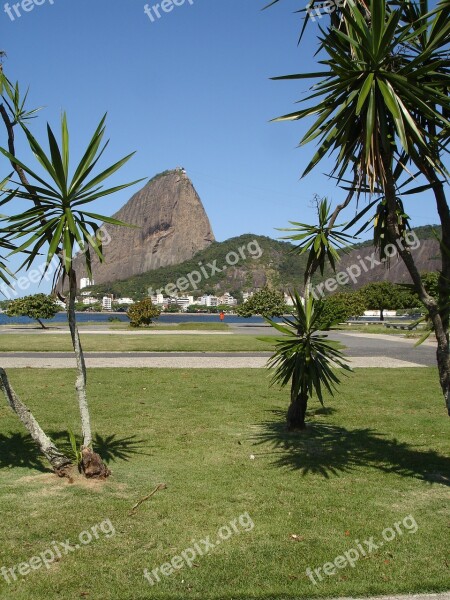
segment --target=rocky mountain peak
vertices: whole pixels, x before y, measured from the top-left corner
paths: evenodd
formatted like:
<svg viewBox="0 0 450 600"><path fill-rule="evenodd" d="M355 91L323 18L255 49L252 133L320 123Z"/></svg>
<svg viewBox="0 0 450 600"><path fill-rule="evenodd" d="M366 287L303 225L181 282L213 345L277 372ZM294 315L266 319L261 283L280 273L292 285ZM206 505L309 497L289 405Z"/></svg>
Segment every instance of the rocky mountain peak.
<svg viewBox="0 0 450 600"><path fill-rule="evenodd" d="M103 226L106 230L105 239L106 243L103 248L106 263L101 264L94 257L92 267L95 283L113 282L154 270L161 267L178 264L190 259L193 255L209 246L215 240L210 223L200 198L184 169L180 167L174 170L166 171L155 176L122 207L113 217L136 227L132 228L107 225ZM75 265L79 279L85 276L85 270L81 257L76 260Z"/></svg>

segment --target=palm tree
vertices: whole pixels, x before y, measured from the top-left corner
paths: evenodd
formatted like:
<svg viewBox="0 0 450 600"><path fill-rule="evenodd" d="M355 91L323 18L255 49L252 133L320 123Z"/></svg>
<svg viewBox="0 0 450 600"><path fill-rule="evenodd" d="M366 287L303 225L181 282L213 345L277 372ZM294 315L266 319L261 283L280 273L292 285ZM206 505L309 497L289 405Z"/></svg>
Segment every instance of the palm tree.
<svg viewBox="0 0 450 600"><path fill-rule="evenodd" d="M19 121L30 147L49 179L45 180L8 150L0 147L0 152L9 159L16 169L26 177L26 184L21 176L17 190L10 189L1 204L6 204L13 198L20 198L31 202L33 206L21 214L10 216L6 221L4 229L15 243L22 242L12 253L27 252L26 258L20 267L29 268L40 253L42 248L48 243L45 273L55 255L59 258L62 281L67 280L69 289L68 308L68 321L77 364L76 388L80 412L83 441L83 470L91 476L105 477L110 473L92 449L92 433L86 391L86 369L83 351L76 321L75 305L78 279L73 265L77 247L82 251L88 276L92 277L91 266L91 252L95 252L100 261L104 260L102 249L99 221L116 225L124 225L121 221L84 210L94 201L135 184L134 182L103 190L102 183L119 169L131 158L132 153L92 178L92 173L104 151L107 143L101 148L105 130L105 116L101 120L72 176L70 172L69 132L65 113L61 119L61 140L60 145L50 126L47 126L49 154L42 148L24 123Z"/></svg>
<svg viewBox="0 0 450 600"><path fill-rule="evenodd" d="M308 253L304 277L304 300L295 292L290 294L294 308L292 317L283 317L284 325L280 325L271 319L267 319L270 325L285 335L283 339L278 339L275 352L267 364L269 369L276 368L271 383L277 383L284 387L291 381L291 400L287 415L287 425L289 430L305 428L305 418L309 400L315 392L323 405L322 387L326 388L332 395L340 381L333 369L340 367L351 371L343 356L327 338L327 334L318 334L319 330L324 328L323 312L325 307L311 292L311 282L313 276L318 269L323 276L327 264L335 271L340 257L338 250L345 251L352 236L338 230L343 226L334 223L343 205L339 205L331 213L331 204L327 198L319 199L316 195L315 200L317 211L318 225L312 225L296 222L290 222L294 227L280 229L291 234L282 238L295 242L292 252L296 254ZM330 330L335 323L329 322L325 328Z"/></svg>
<svg viewBox="0 0 450 600"><path fill-rule="evenodd" d="M338 250L345 250L349 247L349 243L354 237L340 230L343 226L335 223L337 217L342 208L341 204L331 213L331 202L326 198L319 199L316 195L315 200L317 210L318 224L313 225L297 222L290 222L294 227L282 228L278 230L290 232L290 235L281 238L297 243L291 252L301 255L308 252L308 257L304 275L305 287L305 299L309 297L311 289L311 280L318 269L323 277L323 273L327 264L335 271L340 258Z"/></svg>
<svg viewBox="0 0 450 600"><path fill-rule="evenodd" d="M294 308L292 316L282 318L283 325L266 318L269 324L284 335L276 342L276 349L267 366L275 370L271 381L284 387L291 383L290 405L287 414L287 425L289 430L305 429L305 418L309 399L315 391L319 400L323 406L323 387L332 395L340 381L335 371L336 366L351 371L342 354L324 334L319 332L323 307L311 294L305 303L296 291L291 296Z"/></svg>
<svg viewBox="0 0 450 600"><path fill-rule="evenodd" d="M424 14L427 4L423 1L421 15L414 17L404 9L411 6L411 2L400 3L371 0L363 5L347 0L334 27L321 31L320 44L325 57L320 63L327 69L317 72L286 76L278 79L317 79L311 94L305 101L311 106L277 119L293 121L313 116L317 119L300 141L302 145L318 139L318 150L302 174L310 173L327 154L335 154L336 162L331 174L340 182L350 183L353 192L378 195L378 210L382 215L382 230L377 232L382 257L386 242L397 243L399 253L409 272L416 290L430 317L438 344L437 361L442 390L450 416L450 358L448 304L435 300L427 292L408 245L402 242L409 226L400 201L402 174L407 173L408 164L416 168L426 176L430 184L406 192L417 193L431 186L434 190L443 231L441 242L443 265L441 282L442 300L447 299L450 282L450 253L450 215L442 184L448 175L441 157L449 137L450 126L449 71L450 61L447 47L450 31L450 9L448 1L442 1L434 11Z"/></svg>

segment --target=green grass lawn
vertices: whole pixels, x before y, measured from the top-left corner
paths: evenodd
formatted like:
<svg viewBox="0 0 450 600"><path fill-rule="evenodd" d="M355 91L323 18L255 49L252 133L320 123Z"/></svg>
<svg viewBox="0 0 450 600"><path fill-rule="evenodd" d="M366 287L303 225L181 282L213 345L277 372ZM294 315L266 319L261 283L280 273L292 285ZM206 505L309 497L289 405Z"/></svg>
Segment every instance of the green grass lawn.
<svg viewBox="0 0 450 600"><path fill-rule="evenodd" d="M369 334L398 335L402 336L411 337L420 337L423 333L423 329L415 330L411 331L391 328L384 327L383 325L366 325L363 324L359 325L337 325L332 328L335 330L339 330L345 332L360 332ZM405 325L409 325L409 323L402 322L398 324Z"/></svg>
<svg viewBox="0 0 450 600"><path fill-rule="evenodd" d="M210 331L229 331L229 325L218 321L219 322L194 322L163 324L156 322L145 328L142 327L138 330L168 330L195 331L199 330ZM135 331L137 330L133 328L127 323L122 322L108 322L109 329L115 329Z"/></svg>
<svg viewBox="0 0 450 600"><path fill-rule="evenodd" d="M256 336L236 334L224 335L154 335L84 334L80 331L83 347L86 352L129 352L133 351L182 352L223 352L256 351L271 352L272 344L259 340ZM25 351L32 352L61 351L72 351L70 336L63 334L35 334L31 335L19 334L1 334L0 339L0 352L10 352Z"/></svg>
<svg viewBox="0 0 450 600"><path fill-rule="evenodd" d="M92 600L291 599L450 590L449 557L449 479L450 422L444 412L434 369L362 369L346 378L337 398L326 401L326 411L315 402L309 413L310 427L304 434L286 434L283 424L289 393L269 387L265 370L95 370L89 372L89 394L97 448L108 460L114 475L105 483L69 483L46 472L16 417L0 403L0 504L2 508L0 566L13 567L50 548L54 541L76 543L79 533L110 518L116 534L109 538L102 534L90 543L9 585L0 577L0 598L7 600L87 599ZM56 441L64 439L67 427L78 428L77 410L73 390L73 371L10 370L11 381ZM216 542L218 530L247 512L255 526L251 531L240 530L204 556L197 556L193 568L184 567L152 587L143 577L145 567L151 571L207 537ZM322 566L372 537L379 543L383 531L397 523L410 523L417 522L417 531L400 526L403 533L349 566L313 585L304 570ZM161 483L168 484L130 515L131 507Z"/></svg>
<svg viewBox="0 0 450 600"><path fill-rule="evenodd" d="M229 330L229 324L218 322L193 322L166 324L161 324L157 322L145 329L150 330L195 330L224 331ZM100 326L106 329L117 330L127 330L136 331L130 327L129 322L117 321L94 321L80 321L77 323L79 328L83 328L96 327ZM1 325L0 327L6 327L9 329L41 329L37 323L32 323L28 324L21 324ZM64 323L52 324L47 324L47 329L60 329L69 326Z"/></svg>

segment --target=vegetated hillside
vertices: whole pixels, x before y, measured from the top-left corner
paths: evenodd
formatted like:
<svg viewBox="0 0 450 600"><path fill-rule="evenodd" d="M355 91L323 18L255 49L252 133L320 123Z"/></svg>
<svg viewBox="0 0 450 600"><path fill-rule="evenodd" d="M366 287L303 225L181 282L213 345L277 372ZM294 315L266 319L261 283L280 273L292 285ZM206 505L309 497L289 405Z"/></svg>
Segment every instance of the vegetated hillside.
<svg viewBox="0 0 450 600"><path fill-rule="evenodd" d="M421 240L436 240L436 235L440 237L442 232L441 225L427 225L423 226L420 226L413 229L417 236ZM371 239L362 242L353 244L353 247L356 248L368 247L373 245Z"/></svg>
<svg viewBox="0 0 450 600"><path fill-rule="evenodd" d="M93 286L90 290L94 293L111 293L118 297L130 296L137 299L147 296L150 290L163 290L170 283L176 284L179 278L185 278L191 273L196 272L202 275L200 282L179 291L186 294L197 296L207 293L219 295L227 291L240 299L240 293L262 287L267 284L284 291L291 289L303 290L303 280L306 263L306 255L299 256L292 253L292 244L253 234L246 234L221 242L214 242L207 248L197 253L193 258L178 265L165 267L121 281ZM389 270L385 264L376 264L372 257L376 257L376 250L369 241L355 247L347 253L343 253L337 271L353 270L355 281L347 284L344 289L356 289L369 282L387 280L396 283L411 283L410 277L400 258L395 257L391 260ZM431 226L417 228L415 232L421 243L412 251L420 271L435 271L439 269L439 244L432 236ZM313 278L314 285L333 275L328 269L323 278L318 272ZM231 256L233 261L238 257L239 259L235 266L227 265L227 256ZM213 265L218 269L211 277ZM206 276L201 273L202 267L206 269ZM239 253L241 248L245 259Z"/></svg>
<svg viewBox="0 0 450 600"><path fill-rule="evenodd" d="M293 247L291 244L275 240L268 237L251 234L245 234L222 242L214 242L207 248L197 253L193 258L178 265L164 267L121 281L93 286L90 290L97 293L112 293L116 296L139 298L147 297L149 288L155 290L163 289L170 283L176 283L179 278L186 277L191 273L198 272L201 277L196 289L191 285L183 293L196 296L205 293L221 294L228 291L239 296L240 292L253 290L268 284L277 288L285 288L302 287L302 280L306 262L306 256L297 256L290 253ZM227 263L227 255L230 263L238 260L234 266ZM194 275L194 282L200 277ZM202 267L206 270L206 275L202 271Z"/></svg>

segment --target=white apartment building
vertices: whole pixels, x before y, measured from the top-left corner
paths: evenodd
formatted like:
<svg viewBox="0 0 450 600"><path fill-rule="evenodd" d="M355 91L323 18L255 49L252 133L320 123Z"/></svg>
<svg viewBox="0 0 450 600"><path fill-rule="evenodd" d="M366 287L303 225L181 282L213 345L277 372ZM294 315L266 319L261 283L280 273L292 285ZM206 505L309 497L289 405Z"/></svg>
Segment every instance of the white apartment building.
<svg viewBox="0 0 450 600"><path fill-rule="evenodd" d="M197 299L196 304L202 305L208 307L214 307L218 306L218 299L216 296L208 295L205 294Z"/></svg>
<svg viewBox="0 0 450 600"><path fill-rule="evenodd" d="M94 297L90 296L84 296L82 301L84 305L92 305L98 303L98 299Z"/></svg>
<svg viewBox="0 0 450 600"><path fill-rule="evenodd" d="M294 306L294 303L290 295L286 293L284 293L284 300L287 306ZM301 296L302 302L303 304L304 302L304 300Z"/></svg>
<svg viewBox="0 0 450 600"><path fill-rule="evenodd" d="M153 304L161 306L164 305L164 298L163 294L159 293L152 296L150 296L150 298Z"/></svg>
<svg viewBox="0 0 450 600"><path fill-rule="evenodd" d="M79 283L80 290L90 286L92 286L95 284L94 280L91 279L86 277L87 278L81 278L80 281L80 285Z"/></svg>
<svg viewBox="0 0 450 600"><path fill-rule="evenodd" d="M102 309L104 310L111 311L112 309L112 297L110 296L104 296L102 300Z"/></svg>
<svg viewBox="0 0 450 600"><path fill-rule="evenodd" d="M193 296L182 296L184 297L180 297L176 298L176 304L182 309L180 310L186 311L189 306L193 304L194 304L194 300Z"/></svg>
<svg viewBox="0 0 450 600"><path fill-rule="evenodd" d="M131 305L135 303L133 299L128 297L123 297L125 298L118 298L114 301L117 303L121 305Z"/></svg>
<svg viewBox="0 0 450 600"><path fill-rule="evenodd" d="M222 305L233 306L237 305L237 299L234 298L230 293L226 292L223 296L219 297L218 298L218 305Z"/></svg>

